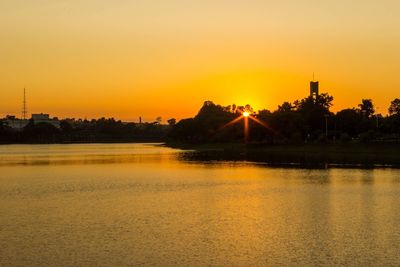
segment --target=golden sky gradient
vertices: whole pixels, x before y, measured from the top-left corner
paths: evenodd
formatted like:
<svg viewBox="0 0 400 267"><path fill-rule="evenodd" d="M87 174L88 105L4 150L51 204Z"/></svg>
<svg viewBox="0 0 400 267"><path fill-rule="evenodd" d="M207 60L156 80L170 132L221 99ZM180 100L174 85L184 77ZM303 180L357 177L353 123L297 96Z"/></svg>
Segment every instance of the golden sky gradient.
<svg viewBox="0 0 400 267"><path fill-rule="evenodd" d="M301 98L308 94L308 84L314 71L321 84L321 91L327 91L335 97L333 110L356 106L362 98L373 98L380 113L385 113L391 100L400 95L400 1L394 0L245 0L15 0L1 0L0 5L0 86L1 96L0 115L21 113L23 87L28 90L28 108L30 113L44 112L59 117L114 117L135 122L141 116L148 120L154 120L156 116L181 118L193 116L206 99L225 105L235 103L241 105L249 103L257 109L265 108L273 110L283 101Z"/></svg>

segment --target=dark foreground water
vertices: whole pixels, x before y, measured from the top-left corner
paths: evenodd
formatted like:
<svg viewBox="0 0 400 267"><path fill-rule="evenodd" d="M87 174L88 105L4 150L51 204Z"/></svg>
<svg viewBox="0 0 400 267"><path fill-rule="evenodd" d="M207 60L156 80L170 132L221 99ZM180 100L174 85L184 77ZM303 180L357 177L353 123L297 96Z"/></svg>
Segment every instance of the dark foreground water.
<svg viewBox="0 0 400 267"><path fill-rule="evenodd" d="M284 265L299 266L305 265L394 266L400 264L400 169L335 169L319 170L272 168L265 165L242 162L207 162L185 161L180 151L149 144L89 144L85 145L22 145L0 146L0 266L132 266L145 265L168 266L252 266Z"/></svg>

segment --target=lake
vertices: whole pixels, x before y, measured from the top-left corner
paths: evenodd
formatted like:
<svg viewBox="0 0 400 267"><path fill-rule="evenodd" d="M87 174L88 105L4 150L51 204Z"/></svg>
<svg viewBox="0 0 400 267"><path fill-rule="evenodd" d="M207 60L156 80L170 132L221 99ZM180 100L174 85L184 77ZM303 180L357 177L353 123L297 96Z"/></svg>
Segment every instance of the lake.
<svg viewBox="0 0 400 267"><path fill-rule="evenodd" d="M70 145L0 145L0 266L136 266L140 265L171 266L257 266L280 265L299 266L303 265L396 266L400 261L400 169L309 169L272 167L262 163L218 161L205 161L185 160L187 152L165 147L159 144L74 144Z"/></svg>

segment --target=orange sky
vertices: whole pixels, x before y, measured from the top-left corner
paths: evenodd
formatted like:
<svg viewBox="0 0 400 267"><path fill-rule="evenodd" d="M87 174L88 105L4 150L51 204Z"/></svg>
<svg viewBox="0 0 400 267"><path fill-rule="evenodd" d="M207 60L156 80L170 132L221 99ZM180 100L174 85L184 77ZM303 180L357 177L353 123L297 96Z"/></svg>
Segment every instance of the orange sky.
<svg viewBox="0 0 400 267"><path fill-rule="evenodd" d="M321 84L321 91L327 91L335 97L334 110L356 106L362 98L373 98L379 111L385 113L391 100L400 96L400 30L400 2L393 0L324 0L282 0L278 1L258 0L129 0L1 0L0 5L0 89L1 95L0 116L21 113L23 87L28 90L28 108L30 113L44 112L59 117L114 117L135 122L141 116L150 121L161 115L164 120L172 117L180 118L193 116L206 99L225 105L235 103L241 105L249 103L257 109L265 108L273 110L283 101L301 98L307 95L309 82L314 71Z"/></svg>

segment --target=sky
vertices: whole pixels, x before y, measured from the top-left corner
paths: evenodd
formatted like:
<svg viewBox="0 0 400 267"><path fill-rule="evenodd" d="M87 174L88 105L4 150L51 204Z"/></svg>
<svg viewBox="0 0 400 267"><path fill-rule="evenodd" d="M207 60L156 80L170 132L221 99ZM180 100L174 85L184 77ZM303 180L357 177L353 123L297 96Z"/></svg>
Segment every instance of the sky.
<svg viewBox="0 0 400 267"><path fill-rule="evenodd" d="M149 122L160 116L165 120L173 117L178 119L195 116L204 101L209 100L222 105L236 104L241 105L250 104L256 109L274 110L283 102L303 98L309 94L309 81L314 77L320 81L320 90L335 96L333 111L357 106L363 98L372 98L380 113L386 113L391 100L400 96L400 1L395 0L196 0L0 0L0 91L1 95L0 116L21 114L23 87L27 89L28 113L48 113L52 116L84 118L113 117L128 121L137 121L140 115Z"/></svg>

